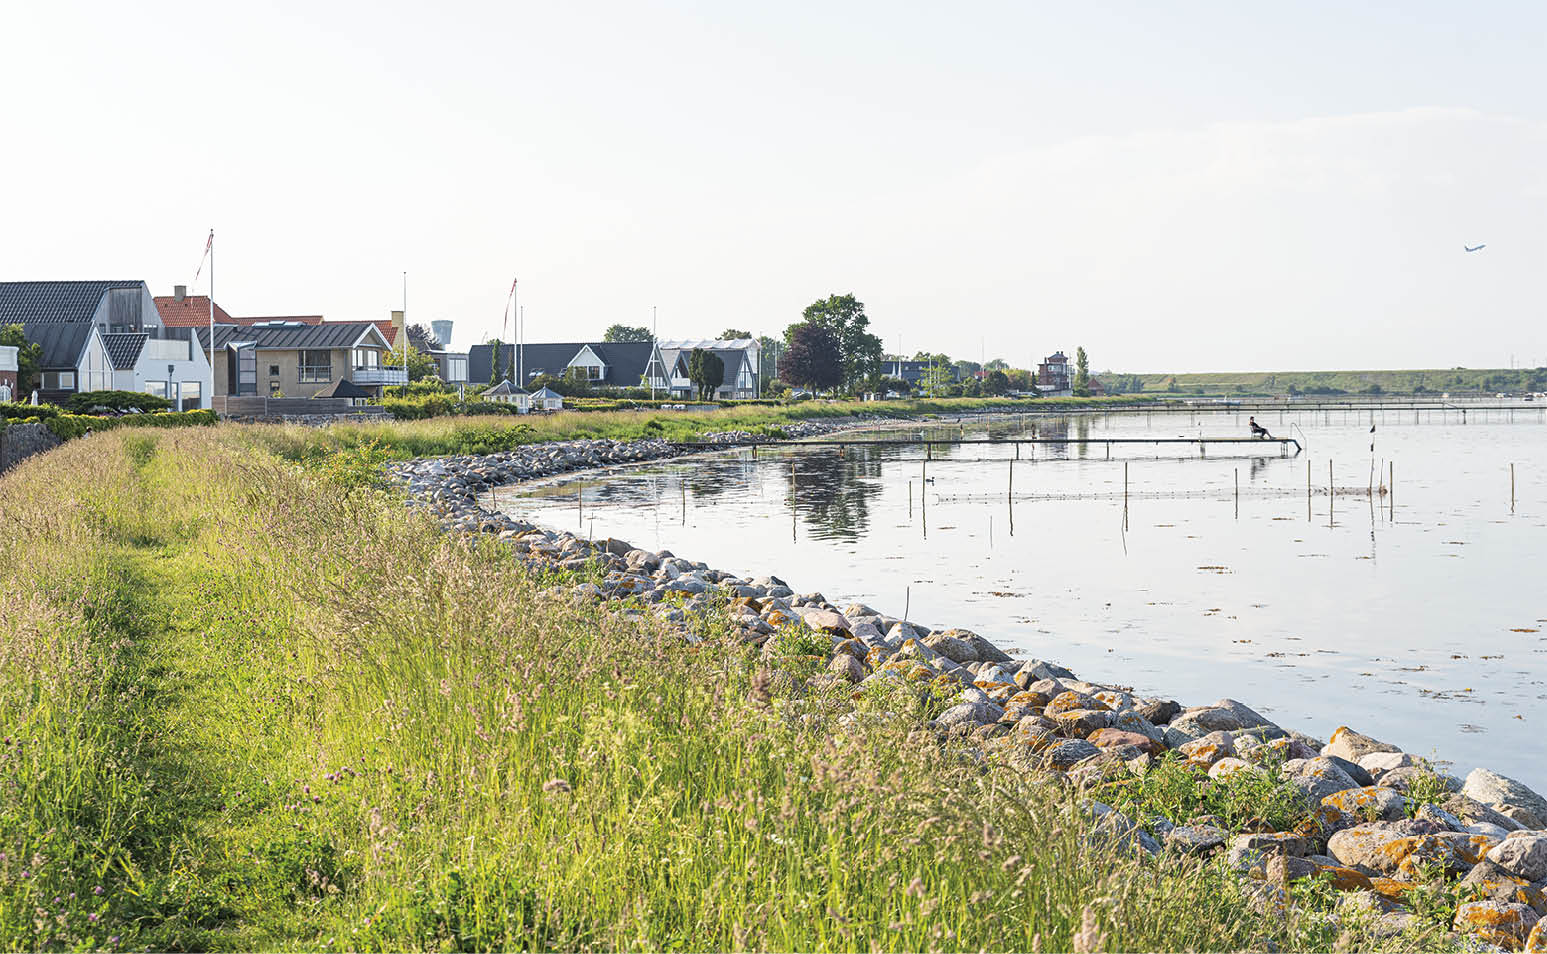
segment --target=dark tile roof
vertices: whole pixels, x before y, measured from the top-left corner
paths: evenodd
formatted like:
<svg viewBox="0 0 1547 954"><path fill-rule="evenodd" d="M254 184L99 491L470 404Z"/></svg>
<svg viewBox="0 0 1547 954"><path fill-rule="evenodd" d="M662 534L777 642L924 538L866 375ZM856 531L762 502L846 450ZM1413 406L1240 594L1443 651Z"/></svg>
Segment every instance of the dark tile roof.
<svg viewBox="0 0 1547 954"><path fill-rule="evenodd" d="M110 289L140 287L144 283L136 280L104 281L44 281L0 282L0 325L31 322L83 322L91 320L106 291Z"/></svg>
<svg viewBox="0 0 1547 954"><path fill-rule="evenodd" d="M374 397L372 392L353 383L347 379L340 378L329 387L312 396L318 398L333 397L331 398L349 398L353 399Z"/></svg>
<svg viewBox="0 0 1547 954"><path fill-rule="evenodd" d="M253 342L258 350L327 349L351 348L368 330L375 328L373 321L355 322L326 322L314 325L297 322L278 322L247 325L215 325L215 348L223 348L232 341ZM197 335L202 349L208 349L208 328L195 326L194 331Z"/></svg>
<svg viewBox="0 0 1547 954"><path fill-rule="evenodd" d="M653 342L574 342L525 344L522 348L522 364L527 383L540 374L562 376L570 363L583 348L590 347L606 366L606 377L592 384L614 387L638 387L654 347ZM486 382L490 379L494 345L484 344L469 348L469 381ZM516 345L502 343L500 360L501 376L505 376L515 359Z"/></svg>
<svg viewBox="0 0 1547 954"><path fill-rule="evenodd" d="M41 367L46 370L75 369L87 342L97 326L89 322L23 322L24 334L29 342L39 344L42 348Z"/></svg>
<svg viewBox="0 0 1547 954"><path fill-rule="evenodd" d="M137 362L148 336L144 333L110 333L102 336L111 364L115 370L132 370Z"/></svg>

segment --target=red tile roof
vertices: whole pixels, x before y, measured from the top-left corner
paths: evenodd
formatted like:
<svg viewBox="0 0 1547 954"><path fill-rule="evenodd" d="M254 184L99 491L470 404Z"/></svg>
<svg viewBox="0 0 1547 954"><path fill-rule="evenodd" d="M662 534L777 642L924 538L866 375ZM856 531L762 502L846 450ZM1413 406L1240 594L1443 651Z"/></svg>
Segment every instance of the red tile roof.
<svg viewBox="0 0 1547 954"><path fill-rule="evenodd" d="M395 347L395 340L396 330L393 326L390 320L378 320L373 322L391 347Z"/></svg>
<svg viewBox="0 0 1547 954"><path fill-rule="evenodd" d="M208 325L210 316L210 302L208 296L186 296L180 301L173 296L156 296L154 301L164 325L170 327L196 327ZM214 310L215 323L232 323L236 321L216 303Z"/></svg>

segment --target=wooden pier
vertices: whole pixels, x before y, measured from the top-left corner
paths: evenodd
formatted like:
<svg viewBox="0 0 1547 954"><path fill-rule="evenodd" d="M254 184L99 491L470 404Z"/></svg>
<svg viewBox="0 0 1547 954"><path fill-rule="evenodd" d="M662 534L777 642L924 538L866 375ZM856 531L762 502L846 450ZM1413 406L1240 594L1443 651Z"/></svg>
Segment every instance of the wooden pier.
<svg viewBox="0 0 1547 954"><path fill-rule="evenodd" d="M735 444L683 441L672 442L674 446L699 450L709 449L732 450L749 447L803 447L822 446L843 447L918 446L925 447L963 445L1069 445L1176 444L1197 445L1201 454L1207 445L1220 444L1277 445L1281 455L1288 456L1288 448L1293 446L1295 456L1301 452L1301 444L1294 438L1258 438L1236 437L1083 438L963 438L941 439L885 438L863 439L817 438L809 439L755 439Z"/></svg>

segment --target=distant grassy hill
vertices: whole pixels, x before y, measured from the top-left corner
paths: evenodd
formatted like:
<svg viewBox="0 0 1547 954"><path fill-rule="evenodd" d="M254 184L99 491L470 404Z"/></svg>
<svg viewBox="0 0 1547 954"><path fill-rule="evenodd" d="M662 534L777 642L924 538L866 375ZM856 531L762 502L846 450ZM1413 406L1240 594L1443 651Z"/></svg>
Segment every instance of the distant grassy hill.
<svg viewBox="0 0 1547 954"><path fill-rule="evenodd" d="M1547 369L1449 369L1246 372L1220 372L1177 374L1136 374L1102 373L1097 376L1110 393L1233 395L1337 394L1512 393L1547 390Z"/></svg>

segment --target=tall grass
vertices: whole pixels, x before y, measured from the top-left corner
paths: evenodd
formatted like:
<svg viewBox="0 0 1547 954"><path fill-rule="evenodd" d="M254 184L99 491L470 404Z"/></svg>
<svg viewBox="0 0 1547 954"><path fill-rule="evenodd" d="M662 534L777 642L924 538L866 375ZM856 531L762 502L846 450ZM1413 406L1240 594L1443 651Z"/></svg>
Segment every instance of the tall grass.
<svg viewBox="0 0 1547 954"><path fill-rule="evenodd" d="M257 444L290 460L308 460L367 443L398 459L435 455L492 453L538 442L601 438L625 440L656 438L688 442L711 432L737 430L776 435L790 422L810 420L835 420L864 415L895 419L933 415L990 411L1044 412L1050 409L1121 403L1123 398L1098 399L1039 399L1035 401L1000 399L953 399L873 402L868 403L811 401L787 406L749 406L679 411L646 410L571 412L523 417L442 417L423 420L336 424L323 428L274 424L253 426L248 430Z"/></svg>
<svg viewBox="0 0 1547 954"><path fill-rule="evenodd" d="M1138 861L1117 843L1092 841L1076 800L958 745L943 746L908 721L880 718L844 727L845 696L773 691L761 665L706 621L691 648L646 622L541 589L495 543L448 538L381 491L347 488L253 448L247 429L97 434L26 463L0 480L0 521L13 555L0 571L0 853L0 946L9 949L874 949L1275 949L1331 946L1338 933L1321 917L1259 913L1236 881L1200 863Z"/></svg>

